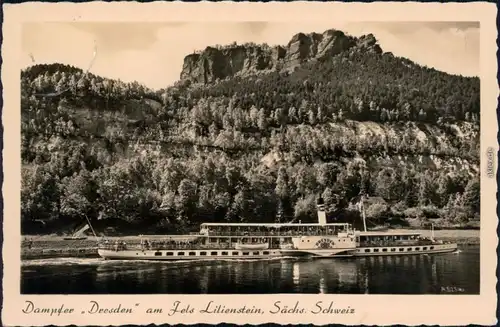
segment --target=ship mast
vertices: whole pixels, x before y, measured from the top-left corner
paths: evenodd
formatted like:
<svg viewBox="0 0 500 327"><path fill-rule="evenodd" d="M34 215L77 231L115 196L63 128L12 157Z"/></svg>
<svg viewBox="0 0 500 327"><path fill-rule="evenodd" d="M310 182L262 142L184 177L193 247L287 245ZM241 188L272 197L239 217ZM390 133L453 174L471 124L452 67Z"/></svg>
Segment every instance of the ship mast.
<svg viewBox="0 0 500 327"><path fill-rule="evenodd" d="M360 208L362 216L363 222L364 231L366 232L367 230L366 223L366 219L364 203L364 195L361 195L360 204Z"/></svg>
<svg viewBox="0 0 500 327"><path fill-rule="evenodd" d="M85 217L89 225L89 226L91 229L95 237L97 238L97 236L93 227L91 223L89 218L88 218L86 214Z"/></svg>

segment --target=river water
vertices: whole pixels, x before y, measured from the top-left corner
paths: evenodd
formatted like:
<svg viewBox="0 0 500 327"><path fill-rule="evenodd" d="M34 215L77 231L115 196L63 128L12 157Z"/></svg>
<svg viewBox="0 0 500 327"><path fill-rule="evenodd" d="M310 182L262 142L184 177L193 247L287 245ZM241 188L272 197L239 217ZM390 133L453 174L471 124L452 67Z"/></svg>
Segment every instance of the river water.
<svg viewBox="0 0 500 327"><path fill-rule="evenodd" d="M479 294L480 275L479 246L461 247L458 252L446 254L326 259L301 259L287 258L268 260L176 262L128 261L105 261L101 259L60 258L23 261L21 269L21 293L26 294L250 294L295 293L386 294Z"/></svg>

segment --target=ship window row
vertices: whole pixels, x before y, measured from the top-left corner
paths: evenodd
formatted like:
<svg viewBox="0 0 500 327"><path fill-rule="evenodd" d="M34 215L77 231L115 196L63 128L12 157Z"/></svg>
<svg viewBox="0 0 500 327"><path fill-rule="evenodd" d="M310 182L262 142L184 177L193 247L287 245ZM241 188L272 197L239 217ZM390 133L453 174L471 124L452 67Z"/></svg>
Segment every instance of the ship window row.
<svg viewBox="0 0 500 327"><path fill-rule="evenodd" d="M421 247L423 248L417 247L413 248L409 247L410 248L398 248L400 249L392 248L389 249L387 248L378 249L380 248L370 249L365 249L364 252L366 253L375 252L373 253L384 252L403 252L405 251L410 252L414 250L416 251L420 251L421 249L424 251L428 250L433 250L434 248L434 246L430 246L429 248L427 247Z"/></svg>
<svg viewBox="0 0 500 327"><path fill-rule="evenodd" d="M232 250L231 255L235 256L236 255L269 255L271 251L265 251L259 252L261 251L245 252L233 251ZM198 256L216 256L220 255L223 256L230 255L230 251L224 251L220 252L214 251L210 252L203 251L199 252ZM165 256L186 256L186 252L177 252L177 255L173 252L165 252ZM197 256L197 252L188 252L187 256ZM162 256L163 254L162 252L158 251L153 255L158 256Z"/></svg>
<svg viewBox="0 0 500 327"><path fill-rule="evenodd" d="M378 236L373 236L358 236L356 239L362 247L376 247L407 246L416 245L420 246L424 246L433 244L433 241L431 239L417 235L400 235Z"/></svg>
<svg viewBox="0 0 500 327"><path fill-rule="evenodd" d="M423 238L424 237L420 237L420 235L381 235L377 236L369 235L361 235L363 236L359 236L359 241L365 242L366 241L385 241L390 240L388 241L397 240L415 240Z"/></svg>

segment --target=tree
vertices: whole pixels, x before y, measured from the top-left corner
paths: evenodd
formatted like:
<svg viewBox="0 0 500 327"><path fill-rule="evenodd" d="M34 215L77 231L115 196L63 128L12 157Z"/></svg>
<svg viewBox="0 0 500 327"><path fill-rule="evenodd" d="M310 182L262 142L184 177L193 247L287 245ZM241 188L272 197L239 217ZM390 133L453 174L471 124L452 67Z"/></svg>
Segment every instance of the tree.
<svg viewBox="0 0 500 327"><path fill-rule="evenodd" d="M300 166L294 178L295 180L297 191L300 194L306 195L310 192L315 190L316 184L315 176L310 173L309 169L305 167L307 166Z"/></svg>
<svg viewBox="0 0 500 327"><path fill-rule="evenodd" d="M284 199L288 197L289 195L289 190L288 192L289 187L288 183L289 183L288 179L288 175L285 167L280 167L278 171L278 173L276 181L276 186L275 191L278 196L280 199Z"/></svg>
<svg viewBox="0 0 500 327"><path fill-rule="evenodd" d="M480 182L478 178L474 178L469 181L465 189L463 196L463 204L467 209L468 213L472 215L479 214L480 210Z"/></svg>
<svg viewBox="0 0 500 327"><path fill-rule="evenodd" d="M258 118L258 126L261 131L265 131L267 128L267 119L263 108L262 107L259 111Z"/></svg>
<svg viewBox="0 0 500 327"><path fill-rule="evenodd" d="M317 180L320 185L324 187L331 186L336 182L338 172L338 168L335 164L331 163L325 163L320 165L318 169Z"/></svg>
<svg viewBox="0 0 500 327"><path fill-rule="evenodd" d="M23 169L23 177L21 193L21 213L23 221L31 221L35 219L40 220L53 220L58 218L60 205L59 201L60 195L60 183L57 176L50 173L40 167L35 167L32 169Z"/></svg>
<svg viewBox="0 0 500 327"><path fill-rule="evenodd" d="M93 210L95 202L97 199L97 185L94 181L90 173L86 170L82 170L79 174L63 179L62 183L61 208L60 210L62 215L75 218L83 218L91 214ZM97 218L92 216L88 218ZM95 211L94 214L98 214Z"/></svg>
<svg viewBox="0 0 500 327"><path fill-rule="evenodd" d="M437 180L436 198L433 202L440 207L446 205L447 202L449 198L449 196L453 191L453 187L451 179L446 172L442 172Z"/></svg>
<svg viewBox="0 0 500 327"><path fill-rule="evenodd" d="M376 194L382 197L387 200L392 200L393 196L392 192L392 188L394 183L394 170L390 168L384 168L379 172L375 181L375 190Z"/></svg>
<svg viewBox="0 0 500 327"><path fill-rule="evenodd" d="M176 203L176 207L180 214L179 218L190 219L193 212L194 206L196 202L196 186L191 180L187 179L183 179L180 183L178 189L178 194L175 199Z"/></svg>
<svg viewBox="0 0 500 327"><path fill-rule="evenodd" d="M308 114L308 121L310 125L315 125L317 121L316 113L312 110L310 110Z"/></svg>
<svg viewBox="0 0 500 327"><path fill-rule="evenodd" d="M333 189L329 187L326 187L323 192L321 196L324 201L326 209L330 212L335 210L339 202L338 196L334 193Z"/></svg>
<svg viewBox="0 0 500 327"><path fill-rule="evenodd" d="M254 127L258 127L259 125L259 111L256 107L255 105L252 105L249 112L250 120L252 124Z"/></svg>
<svg viewBox="0 0 500 327"><path fill-rule="evenodd" d="M288 175L285 167L280 167L278 171L276 182L275 192L279 199L279 203L278 216L283 217L290 213L290 206L289 197L290 199L289 186Z"/></svg>
<svg viewBox="0 0 500 327"><path fill-rule="evenodd" d="M387 216L387 213L388 209L387 205L379 203L375 203L373 204L368 206L366 209L365 213L367 218L372 219L379 220Z"/></svg>
<svg viewBox="0 0 500 327"><path fill-rule="evenodd" d="M316 200L313 194L308 196L299 198L296 203L294 208L295 216L296 219L304 220L304 222L310 222L314 221L314 217L316 212Z"/></svg>
<svg viewBox="0 0 500 327"><path fill-rule="evenodd" d="M420 175L420 176L418 188L418 201L420 206L423 206L428 204L432 202L432 201L435 197L434 194L435 190L433 189L432 180L430 175L426 173L424 173Z"/></svg>
<svg viewBox="0 0 500 327"><path fill-rule="evenodd" d="M410 171L406 171L403 175L402 177L403 185L405 185L404 200L407 206L410 207L416 206L419 200L418 191L418 181L414 174Z"/></svg>

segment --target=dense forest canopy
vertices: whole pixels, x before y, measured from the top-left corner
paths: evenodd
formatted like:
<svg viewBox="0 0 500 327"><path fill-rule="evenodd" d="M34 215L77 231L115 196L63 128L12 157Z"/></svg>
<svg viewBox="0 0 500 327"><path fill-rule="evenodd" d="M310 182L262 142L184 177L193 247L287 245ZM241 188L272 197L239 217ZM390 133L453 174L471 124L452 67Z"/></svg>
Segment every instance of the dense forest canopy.
<svg viewBox="0 0 500 327"><path fill-rule="evenodd" d="M367 207L367 217L379 224L416 219L440 218L451 224L464 224L479 217L479 79L450 75L389 54L347 51L324 60L308 62L292 71L276 71L232 77L212 84L200 85L182 81L170 88L154 91L138 83L126 83L85 73L80 69L60 64L31 66L21 72L22 148L22 224L24 233L33 231L34 222L48 226L58 226L81 222L86 217L94 220L125 221L136 226L179 231L202 222L231 222L315 221L316 199L320 196L326 201L330 221L358 219L353 204L360 194L377 197L382 200Z"/></svg>

